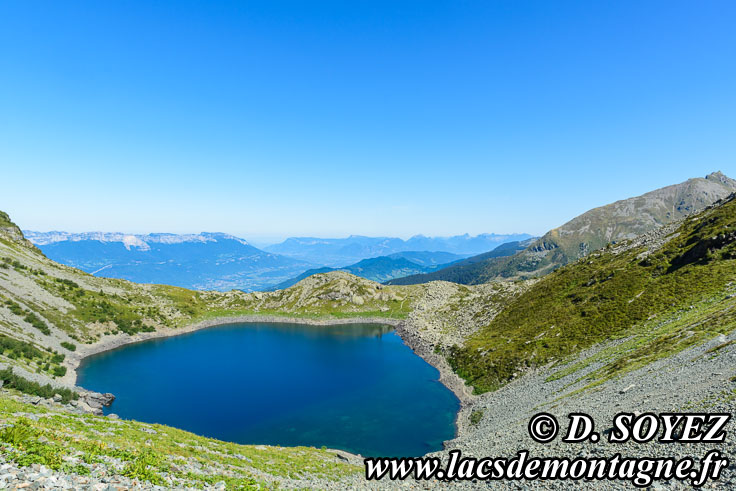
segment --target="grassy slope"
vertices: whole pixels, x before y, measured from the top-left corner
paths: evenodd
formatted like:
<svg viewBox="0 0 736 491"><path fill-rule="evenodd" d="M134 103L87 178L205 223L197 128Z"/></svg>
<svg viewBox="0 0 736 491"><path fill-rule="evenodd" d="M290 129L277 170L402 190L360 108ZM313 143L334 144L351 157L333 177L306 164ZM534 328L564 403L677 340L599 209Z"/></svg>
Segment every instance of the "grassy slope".
<svg viewBox="0 0 736 491"><path fill-rule="evenodd" d="M610 376L635 364L662 356L736 327L735 299L732 293L736 275L736 201L732 199L723 205L714 207L684 222L677 231L679 235L645 258L645 248L634 248L617 253L611 250L597 253L548 275L512 301L494 320L452 351L448 361L479 393L497 388L528 369L561 359L593 345L617 337L633 336L626 352L622 352L607 369Z"/></svg>
<svg viewBox="0 0 736 491"><path fill-rule="evenodd" d="M22 403L8 397L0 397L0 422L4 427L0 432L0 443L6 456L20 465L42 464L52 469L84 475L92 474L98 476L120 474L133 479L171 487L198 487L222 481L230 488L274 488L284 479L318 478L336 480L343 476L360 472L361 468L338 460L332 451L301 447L279 447L240 445L198 436L184 431L160 425L151 425L133 421L111 420L103 417L73 414Z"/></svg>

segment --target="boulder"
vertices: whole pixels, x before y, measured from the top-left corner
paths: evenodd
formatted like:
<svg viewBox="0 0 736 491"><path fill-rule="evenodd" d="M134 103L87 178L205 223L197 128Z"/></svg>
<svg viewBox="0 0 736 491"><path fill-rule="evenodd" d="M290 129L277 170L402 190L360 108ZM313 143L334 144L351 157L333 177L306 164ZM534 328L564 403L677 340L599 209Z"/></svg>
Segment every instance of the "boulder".
<svg viewBox="0 0 736 491"><path fill-rule="evenodd" d="M94 392L89 392L83 395L84 402L94 409L100 409L103 407L109 406L114 400L115 398L114 394L108 393L103 394Z"/></svg>
<svg viewBox="0 0 736 491"><path fill-rule="evenodd" d="M90 405L83 401L82 401L78 403L77 408L83 412L98 415L102 415L103 413L102 409L100 408L94 408L90 406Z"/></svg>

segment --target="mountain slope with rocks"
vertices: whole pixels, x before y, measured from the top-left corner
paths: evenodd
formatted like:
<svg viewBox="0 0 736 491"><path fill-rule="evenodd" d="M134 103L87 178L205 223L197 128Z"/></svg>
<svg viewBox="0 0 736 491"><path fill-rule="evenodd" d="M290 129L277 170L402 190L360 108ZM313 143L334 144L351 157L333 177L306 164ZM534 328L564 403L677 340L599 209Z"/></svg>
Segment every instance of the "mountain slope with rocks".
<svg viewBox="0 0 736 491"><path fill-rule="evenodd" d="M395 280L391 284L416 284L439 279L466 284L477 284L500 279L521 279L542 276L605 246L609 243L630 239L699 211L736 191L736 181L717 171L702 178L693 178L682 183L661 188L636 197L623 200L591 210L550 231L530 244L522 251L508 257L494 257L470 263L454 265L430 274Z"/></svg>

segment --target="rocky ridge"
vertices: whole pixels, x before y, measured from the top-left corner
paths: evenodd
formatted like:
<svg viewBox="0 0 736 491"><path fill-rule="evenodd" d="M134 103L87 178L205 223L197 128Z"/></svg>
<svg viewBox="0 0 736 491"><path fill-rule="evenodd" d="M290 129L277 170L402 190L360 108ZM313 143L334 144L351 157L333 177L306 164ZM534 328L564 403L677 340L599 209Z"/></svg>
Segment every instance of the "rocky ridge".
<svg viewBox="0 0 736 491"><path fill-rule="evenodd" d="M467 284L479 284L491 281L523 279L543 276L560 267L577 260L609 244L629 240L668 224L673 223L702 210L736 191L736 181L719 172L714 172L703 178L693 178L681 183L665 187L637 196L592 209L552 230L530 244L526 249L511 256L491 258L476 262L471 260L430 273L394 280L391 284L417 284L435 280L444 280Z"/></svg>

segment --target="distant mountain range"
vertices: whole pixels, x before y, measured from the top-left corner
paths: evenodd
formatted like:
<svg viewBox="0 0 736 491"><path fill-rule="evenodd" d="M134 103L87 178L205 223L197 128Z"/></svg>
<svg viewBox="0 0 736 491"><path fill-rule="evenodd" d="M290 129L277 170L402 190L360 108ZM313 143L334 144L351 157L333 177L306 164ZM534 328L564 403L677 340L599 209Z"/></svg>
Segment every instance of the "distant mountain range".
<svg viewBox="0 0 736 491"><path fill-rule="evenodd" d="M527 234L509 235L486 234L474 237L468 235L444 238L415 237L406 241L395 238L350 237L346 239L290 239L269 249L281 247L290 251L290 256L256 248L243 239L223 233L206 233L181 235L160 233L143 235L99 232L77 233L24 231L26 237L51 259L98 276L126 279L134 282L165 284L193 289L226 291L233 289L248 291L267 290L288 286L311 274L339 269L377 281L385 281L407 275L430 272L471 255L446 251L410 251L390 252L382 256L380 252L413 246L472 251L482 247L494 248L508 239Z"/></svg>
<svg viewBox="0 0 736 491"><path fill-rule="evenodd" d="M426 283L430 281L452 281L456 283L468 284L475 278L474 274L478 265L481 265L492 259L512 256L525 249L537 239L533 237L522 241L517 241L505 243L491 251L447 264L428 272L414 273L409 275L399 276L389 280L384 280L384 284L403 285L409 285L413 284Z"/></svg>
<svg viewBox="0 0 736 491"><path fill-rule="evenodd" d="M294 237L261 250L234 236L218 233L206 233L185 235L165 234L134 235L118 233L25 232L26 237L51 259L97 275L147 283L159 283L196 289L219 290L241 289L247 291L285 288L310 275L339 269L374 281L405 285L441 280L465 284L477 284L499 279L521 279L544 275L609 244L634 237L699 211L736 191L736 181L716 171L703 178L696 178L591 210L548 232L542 238L533 238L528 234L428 237L417 235L405 241L399 238L354 236L340 239Z"/></svg>
<svg viewBox="0 0 736 491"><path fill-rule="evenodd" d="M312 275L334 271L345 271L360 277L379 282L384 282L392 279L436 270L463 260L464 256L443 252L427 252L407 251L362 260L354 264L340 268L325 267L310 269L299 275L275 286L274 290L287 288Z"/></svg>
<svg viewBox="0 0 736 491"><path fill-rule="evenodd" d="M443 280L466 284L477 284L499 279L518 279L540 276L578 259L611 243L632 238L701 210L736 191L736 181L717 171L702 178L693 178L681 183L654 190L645 194L593 209L548 232L542 237L530 242L526 248L511 256L481 255L433 272L391 280L389 284L414 284L437 280Z"/></svg>
<svg viewBox="0 0 736 491"><path fill-rule="evenodd" d="M447 237L428 237L421 235L414 236L407 240L387 237L368 237L355 235L345 238L329 239L310 237L291 237L280 243L265 247L264 250L323 266L338 268L355 263L363 259L389 255L400 252L415 251L445 252L465 256L475 255L489 251L504 243L529 239L530 235L521 233L504 235L492 234L481 234L476 236L462 235Z"/></svg>
<svg viewBox="0 0 736 491"><path fill-rule="evenodd" d="M247 241L230 235L218 233L207 233L183 235L169 234L136 235L117 233L81 233L24 231L25 236L51 259L83 270L98 276L127 279L134 282L165 284L195 289L224 291L235 289L250 291L264 289L299 274L312 265L306 262L266 252L249 245Z"/></svg>

